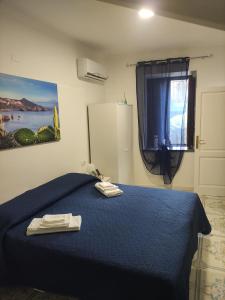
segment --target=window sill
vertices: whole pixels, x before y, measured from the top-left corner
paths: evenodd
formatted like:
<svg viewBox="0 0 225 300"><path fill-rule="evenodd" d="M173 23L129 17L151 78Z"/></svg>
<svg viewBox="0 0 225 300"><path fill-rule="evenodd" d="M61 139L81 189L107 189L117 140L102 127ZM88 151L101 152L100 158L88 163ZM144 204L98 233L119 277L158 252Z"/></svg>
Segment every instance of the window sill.
<svg viewBox="0 0 225 300"><path fill-rule="evenodd" d="M175 151L181 151L190 152L194 152L194 148L185 147L181 147L171 146L173 147L168 147L167 146L168 150Z"/></svg>
<svg viewBox="0 0 225 300"><path fill-rule="evenodd" d="M168 149L166 150L173 151L178 151L191 152L195 152L195 149L193 148L189 148L185 146L181 147L175 146L171 146L166 148ZM159 151L163 149L159 149L149 148L151 149L142 150L145 151Z"/></svg>

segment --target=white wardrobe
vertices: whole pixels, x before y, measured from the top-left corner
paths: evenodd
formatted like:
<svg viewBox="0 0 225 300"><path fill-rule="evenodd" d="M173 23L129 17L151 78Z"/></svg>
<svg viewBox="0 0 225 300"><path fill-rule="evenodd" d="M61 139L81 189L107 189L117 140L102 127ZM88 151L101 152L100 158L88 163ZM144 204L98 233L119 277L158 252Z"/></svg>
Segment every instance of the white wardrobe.
<svg viewBox="0 0 225 300"><path fill-rule="evenodd" d="M91 163L95 164L95 165L103 175L111 177L112 182L131 184L133 180L132 171L132 109L131 105L115 103L103 103L99 104L90 104L88 107L89 131L90 145L90 155Z"/></svg>

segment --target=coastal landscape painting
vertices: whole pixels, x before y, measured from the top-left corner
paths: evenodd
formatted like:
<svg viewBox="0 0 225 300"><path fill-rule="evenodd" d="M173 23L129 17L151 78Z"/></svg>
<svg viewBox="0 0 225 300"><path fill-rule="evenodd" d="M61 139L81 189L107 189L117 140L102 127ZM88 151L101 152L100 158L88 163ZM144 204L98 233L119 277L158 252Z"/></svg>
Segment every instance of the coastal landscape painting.
<svg viewBox="0 0 225 300"><path fill-rule="evenodd" d="M38 144L43 143L57 141L60 139L60 128L58 110L58 103L57 84L36 80L0 73L0 150Z"/></svg>

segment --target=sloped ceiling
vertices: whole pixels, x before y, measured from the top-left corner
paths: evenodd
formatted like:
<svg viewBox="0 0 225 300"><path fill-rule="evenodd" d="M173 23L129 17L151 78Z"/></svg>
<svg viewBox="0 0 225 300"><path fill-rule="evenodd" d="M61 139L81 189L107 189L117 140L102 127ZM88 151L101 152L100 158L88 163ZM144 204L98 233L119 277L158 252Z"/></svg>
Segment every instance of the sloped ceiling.
<svg viewBox="0 0 225 300"><path fill-rule="evenodd" d="M191 23L157 15L155 17L145 20L140 19L136 9L129 8L104 2L92 0L6 0L0 1L0 18L11 18L20 22L27 26L36 28L50 34L56 33L73 40L81 42L89 47L93 47L101 53L108 55L112 55L150 51L157 51L161 49L185 49L195 47L204 48L207 55L210 47L225 47L225 31L198 25Z"/></svg>
<svg viewBox="0 0 225 300"><path fill-rule="evenodd" d="M224 30L225 30L225 0L99 0L99 1L111 3L122 6L138 9L142 7L149 7L159 15L173 18L202 25Z"/></svg>

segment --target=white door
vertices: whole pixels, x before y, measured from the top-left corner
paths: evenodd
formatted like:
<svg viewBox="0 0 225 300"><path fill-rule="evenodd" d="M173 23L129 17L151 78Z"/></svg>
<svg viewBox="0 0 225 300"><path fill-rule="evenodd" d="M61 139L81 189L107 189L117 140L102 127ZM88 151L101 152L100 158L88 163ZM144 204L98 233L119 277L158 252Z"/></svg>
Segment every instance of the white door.
<svg viewBox="0 0 225 300"><path fill-rule="evenodd" d="M195 163L195 190L201 196L220 198L225 198L225 88L222 90L203 92L201 96L201 101L197 118L199 122L196 126L196 140Z"/></svg>

